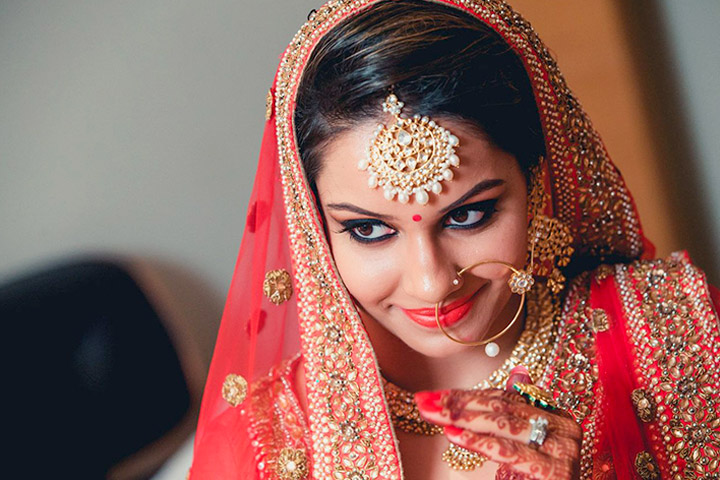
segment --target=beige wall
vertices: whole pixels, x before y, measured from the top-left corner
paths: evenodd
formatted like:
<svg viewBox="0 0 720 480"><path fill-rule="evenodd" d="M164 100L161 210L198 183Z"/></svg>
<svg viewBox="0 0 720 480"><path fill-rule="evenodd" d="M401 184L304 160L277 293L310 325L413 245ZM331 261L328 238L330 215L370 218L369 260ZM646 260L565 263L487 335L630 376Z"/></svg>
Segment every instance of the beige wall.
<svg viewBox="0 0 720 480"><path fill-rule="evenodd" d="M672 251L680 248L673 218L665 213L670 211L667 196L663 195L663 182L650 129L646 111L643 106L640 82L634 67L620 11L613 1L596 1L556 0L551 1L513 0L512 5L527 18L554 54L571 88L585 108L604 141L611 157L620 169L636 201L646 235L655 243L659 255L663 256Z"/></svg>

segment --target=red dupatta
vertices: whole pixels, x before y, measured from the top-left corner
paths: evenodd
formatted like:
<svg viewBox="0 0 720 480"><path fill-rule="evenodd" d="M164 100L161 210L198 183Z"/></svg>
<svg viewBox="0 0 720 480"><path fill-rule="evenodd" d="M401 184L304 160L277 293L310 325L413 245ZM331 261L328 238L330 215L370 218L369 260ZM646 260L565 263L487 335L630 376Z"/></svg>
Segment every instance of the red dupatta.
<svg viewBox="0 0 720 480"><path fill-rule="evenodd" d="M191 478L277 478L279 460L306 467L308 478L402 479L402 469L374 352L357 312L337 272L322 227L322 223L298 156L293 119L297 88L307 60L318 40L337 24L357 12L372 7L376 0L333 0L316 11L296 35L285 51L268 98L268 115L247 224L226 305L205 392L197 433ZM646 244L631 196L583 110L567 86L551 55L527 22L504 2L492 0L437 0L441 3L463 10L495 30L521 58L532 84L546 141L545 181L551 200L544 214L557 218L570 228L575 252L568 270L578 271L602 258L629 260L640 257ZM301 354L305 373L299 388L307 392L307 437L300 432L273 439L280 446L261 454L257 436L248 435L259 408L273 408L274 402L249 401L258 382L287 381L277 364ZM288 401L278 389L266 400Z"/></svg>

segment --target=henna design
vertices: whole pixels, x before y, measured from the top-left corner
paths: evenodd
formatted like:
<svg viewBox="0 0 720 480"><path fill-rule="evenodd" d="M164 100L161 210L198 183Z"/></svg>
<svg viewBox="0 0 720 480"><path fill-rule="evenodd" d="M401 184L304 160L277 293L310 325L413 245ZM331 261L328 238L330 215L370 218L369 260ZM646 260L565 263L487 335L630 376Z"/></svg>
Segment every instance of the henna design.
<svg viewBox="0 0 720 480"><path fill-rule="evenodd" d="M511 412L506 405L525 405L524 400L518 395L514 393L494 389L492 390L452 390L442 398L442 406L446 407L452 418L453 413L469 408L509 413Z"/></svg>
<svg viewBox="0 0 720 480"><path fill-rule="evenodd" d="M454 435L450 429L451 440L458 445L481 454L496 462L507 465L512 471L542 480L568 480L573 478L573 473L576 469L577 462L569 460L573 457L553 458L538 450L533 449L521 442L505 438L482 434L464 430L458 435Z"/></svg>
<svg viewBox="0 0 720 480"><path fill-rule="evenodd" d="M519 440L524 440L528 435L529 423L524 419L504 413L479 411L475 410L463 410L457 414L453 420L454 424L466 429L479 433L496 436L507 436Z"/></svg>
<svg viewBox="0 0 720 480"><path fill-rule="evenodd" d="M534 477L521 473L517 472L513 470L506 464L502 464L496 472L495 480L535 480Z"/></svg>
<svg viewBox="0 0 720 480"><path fill-rule="evenodd" d="M517 393L498 390L453 390L443 394L438 403L442 410L438 413L439 423L451 427L445 431L453 443L481 454L496 462L507 465L508 472L525 476L497 478L537 479L542 480L577 478L573 474L579 472L579 442L582 438L582 429L573 419L558 412L549 412L527 404ZM541 414L549 420L548 437L539 449L532 448L526 443L530 431L529 419Z"/></svg>
<svg viewBox="0 0 720 480"><path fill-rule="evenodd" d="M526 431L528 427L528 422L521 418L515 416L500 414L489 414L491 418L495 418L496 425L500 430L504 430L507 428L510 434L514 436L518 436Z"/></svg>
<svg viewBox="0 0 720 480"><path fill-rule="evenodd" d="M521 428L529 428L528 420L532 417L537 416L540 412L550 421L549 430L561 437L567 437L573 440L580 440L582 436L582 429L572 418L552 412L548 412L529 405L517 393L498 390L453 390L444 395L441 401L442 407L442 414L448 417L452 421L462 420L469 421L477 417L479 413L472 414L468 412L484 412L488 411L515 417L525 422L522 426L520 422L515 423Z"/></svg>
<svg viewBox="0 0 720 480"><path fill-rule="evenodd" d="M579 452L580 448L577 442L566 437L560 437L554 434L549 434L543 444L539 449L542 452L559 459L572 459L579 458Z"/></svg>

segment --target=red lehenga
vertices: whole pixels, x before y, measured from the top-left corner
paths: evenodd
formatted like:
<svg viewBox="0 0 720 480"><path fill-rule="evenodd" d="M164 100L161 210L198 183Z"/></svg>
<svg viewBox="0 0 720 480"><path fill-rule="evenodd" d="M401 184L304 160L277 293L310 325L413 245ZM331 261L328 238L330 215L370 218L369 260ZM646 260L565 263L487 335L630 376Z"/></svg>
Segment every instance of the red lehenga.
<svg viewBox="0 0 720 480"><path fill-rule="evenodd" d="M632 198L582 108L569 90L553 59L527 22L503 2L492 0L441 0L471 14L497 31L522 59L533 86L546 139L545 183L551 199L544 213L567 224L574 239L570 271L579 272L569 279L562 301L562 310L550 334L548 362L536 383L553 393L558 404L572 412L583 427L581 478L717 478L720 473L720 325L704 275L681 253L664 260L651 260L652 248L643 236ZM286 49L268 98L267 123L245 232L207 384L196 440L191 479L403 479L397 444L373 348L334 265L313 196L302 171L293 130L293 113L298 83L312 46L334 25L361 9L372 8L374 0L333 0L313 14ZM510 357L506 370L519 360Z"/></svg>

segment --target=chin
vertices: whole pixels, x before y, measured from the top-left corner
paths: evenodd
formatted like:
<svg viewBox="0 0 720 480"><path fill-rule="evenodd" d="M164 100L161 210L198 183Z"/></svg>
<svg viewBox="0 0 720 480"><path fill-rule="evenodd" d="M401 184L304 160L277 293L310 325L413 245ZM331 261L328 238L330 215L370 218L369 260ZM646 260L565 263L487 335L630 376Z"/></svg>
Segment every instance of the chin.
<svg viewBox="0 0 720 480"><path fill-rule="evenodd" d="M464 345L454 342L438 331L426 335L409 335L404 339L402 335L398 337L405 345L417 353L430 358L449 358L461 353L466 353L469 349L478 348ZM481 338L479 333L475 335L461 335L461 338Z"/></svg>
<svg viewBox="0 0 720 480"><path fill-rule="evenodd" d="M431 358L438 359L454 357L456 355L465 351L470 347L454 343L445 338L436 345L426 344L416 348L412 346L408 345L411 348L417 353L426 357Z"/></svg>

